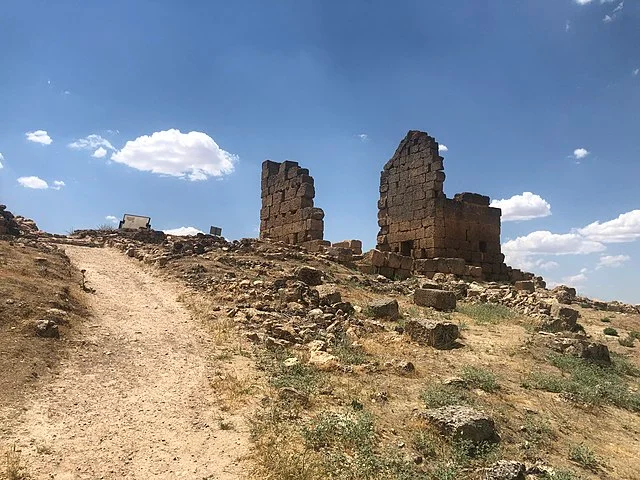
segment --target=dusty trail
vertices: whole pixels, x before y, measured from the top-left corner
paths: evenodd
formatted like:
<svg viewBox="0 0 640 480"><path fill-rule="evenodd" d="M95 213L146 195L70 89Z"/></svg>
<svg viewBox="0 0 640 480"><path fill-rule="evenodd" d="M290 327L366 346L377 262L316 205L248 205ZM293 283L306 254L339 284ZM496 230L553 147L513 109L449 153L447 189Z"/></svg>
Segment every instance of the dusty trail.
<svg viewBox="0 0 640 480"><path fill-rule="evenodd" d="M135 262L108 248L65 247L76 267L86 269L89 285L97 290L89 301L93 316L76 336L77 342L55 378L41 387L27 406L27 410L15 430L15 440L21 448L30 473L34 479L127 479L176 478L222 480L243 478L240 458L248 452L248 434L242 426L234 430L221 430L218 425L219 411L213 403L214 393L207 379L208 358L214 350L203 329L176 299L179 293L179 287L144 272Z"/></svg>

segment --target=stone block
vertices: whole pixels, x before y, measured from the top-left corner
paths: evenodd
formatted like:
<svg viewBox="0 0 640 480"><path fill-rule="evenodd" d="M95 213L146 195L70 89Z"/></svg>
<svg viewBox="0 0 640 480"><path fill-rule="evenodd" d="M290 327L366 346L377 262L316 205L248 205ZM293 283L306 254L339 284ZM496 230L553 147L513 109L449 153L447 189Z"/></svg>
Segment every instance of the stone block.
<svg viewBox="0 0 640 480"><path fill-rule="evenodd" d="M377 299L372 301L367 304L367 310L373 317L378 318L388 318L394 320L399 317L399 306L397 300L388 298L383 298L381 299Z"/></svg>
<svg viewBox="0 0 640 480"><path fill-rule="evenodd" d="M456 324L449 322L444 322L422 319L412 319L405 323L405 333L414 341L419 344L433 347L439 349L448 349L453 347L459 335L459 330Z"/></svg>
<svg viewBox="0 0 640 480"><path fill-rule="evenodd" d="M454 293L449 291L430 289L416 289L413 298L415 304L421 306L431 307L441 311L445 311L454 310L456 307L456 298Z"/></svg>
<svg viewBox="0 0 640 480"><path fill-rule="evenodd" d="M535 291L535 286L533 281L527 280L522 280L514 282L514 287L516 291L522 291L529 292L531 293Z"/></svg>

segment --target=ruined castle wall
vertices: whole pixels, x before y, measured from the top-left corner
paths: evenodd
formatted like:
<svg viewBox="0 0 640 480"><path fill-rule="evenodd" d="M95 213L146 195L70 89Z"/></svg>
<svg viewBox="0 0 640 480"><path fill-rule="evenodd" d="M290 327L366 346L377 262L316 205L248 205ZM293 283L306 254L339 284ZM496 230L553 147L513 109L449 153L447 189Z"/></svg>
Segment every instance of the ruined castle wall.
<svg viewBox="0 0 640 480"><path fill-rule="evenodd" d="M381 175L378 221L380 228L377 240L379 250L396 252L420 258L421 249L434 247L432 240L434 236L433 231L437 226L444 227L443 221L437 222L434 213L436 205L436 199L444 197L443 184L445 177L443 169L443 160L438 153L438 145L433 138L423 135L416 135L422 132L410 132L400 144L391 160L385 165Z"/></svg>
<svg viewBox="0 0 640 480"><path fill-rule="evenodd" d="M382 251L394 252L417 259L450 258L464 259L467 264L481 267L485 276L492 277L506 272L500 248L500 209L489 207L489 197L472 193L457 194L453 199L447 199L443 191L444 174L443 159L439 154L437 141L423 132L410 131L400 145L381 173L379 209L378 215L380 230L378 236L377 248Z"/></svg>
<svg viewBox="0 0 640 480"><path fill-rule="evenodd" d="M300 244L314 240L322 240L324 227L324 213L322 209L314 207L313 199L315 195L314 180L309 174L309 169L300 168L297 162L287 161L281 163L267 160L262 163L262 179L261 183L262 197L262 206L260 214L260 238L286 242L290 244Z"/></svg>

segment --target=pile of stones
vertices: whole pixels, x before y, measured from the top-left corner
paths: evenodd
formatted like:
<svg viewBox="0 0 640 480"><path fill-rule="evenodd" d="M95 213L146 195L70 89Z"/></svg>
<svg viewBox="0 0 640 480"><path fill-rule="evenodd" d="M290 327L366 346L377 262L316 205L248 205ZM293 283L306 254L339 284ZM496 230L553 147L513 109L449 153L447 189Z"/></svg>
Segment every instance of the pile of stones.
<svg viewBox="0 0 640 480"><path fill-rule="evenodd" d="M6 205L0 205L0 235L4 235L15 236L37 234L39 230L36 224L33 220L20 216L15 216L7 209Z"/></svg>

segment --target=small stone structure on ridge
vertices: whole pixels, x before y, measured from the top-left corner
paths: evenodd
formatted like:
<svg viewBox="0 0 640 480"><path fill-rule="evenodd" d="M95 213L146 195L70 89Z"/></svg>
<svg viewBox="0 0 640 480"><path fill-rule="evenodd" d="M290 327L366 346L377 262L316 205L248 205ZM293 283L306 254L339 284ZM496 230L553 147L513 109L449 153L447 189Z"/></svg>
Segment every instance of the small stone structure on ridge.
<svg viewBox="0 0 640 480"><path fill-rule="evenodd" d="M390 252L414 259L413 270L422 273L442 272L441 264L444 259L461 259L451 273L479 276L495 280L509 280L510 269L505 265L500 243L500 225L501 209L489 207L489 197L474 193L458 193L451 199L446 197L443 190L445 177L443 160L438 151L438 143L425 132L409 131L381 173L378 221L380 228L377 240L377 249L383 252ZM480 267L481 271L465 268L468 266ZM449 271L453 267L445 266Z"/></svg>
<svg viewBox="0 0 640 480"><path fill-rule="evenodd" d="M314 180L309 174L309 169L300 168L297 162L287 161L281 163L265 160L262 165L261 195L262 199L262 206L260 216L260 238L281 241L291 244L304 244L310 242L322 243L324 230L324 213L322 209L314 207L313 199L315 195Z"/></svg>

